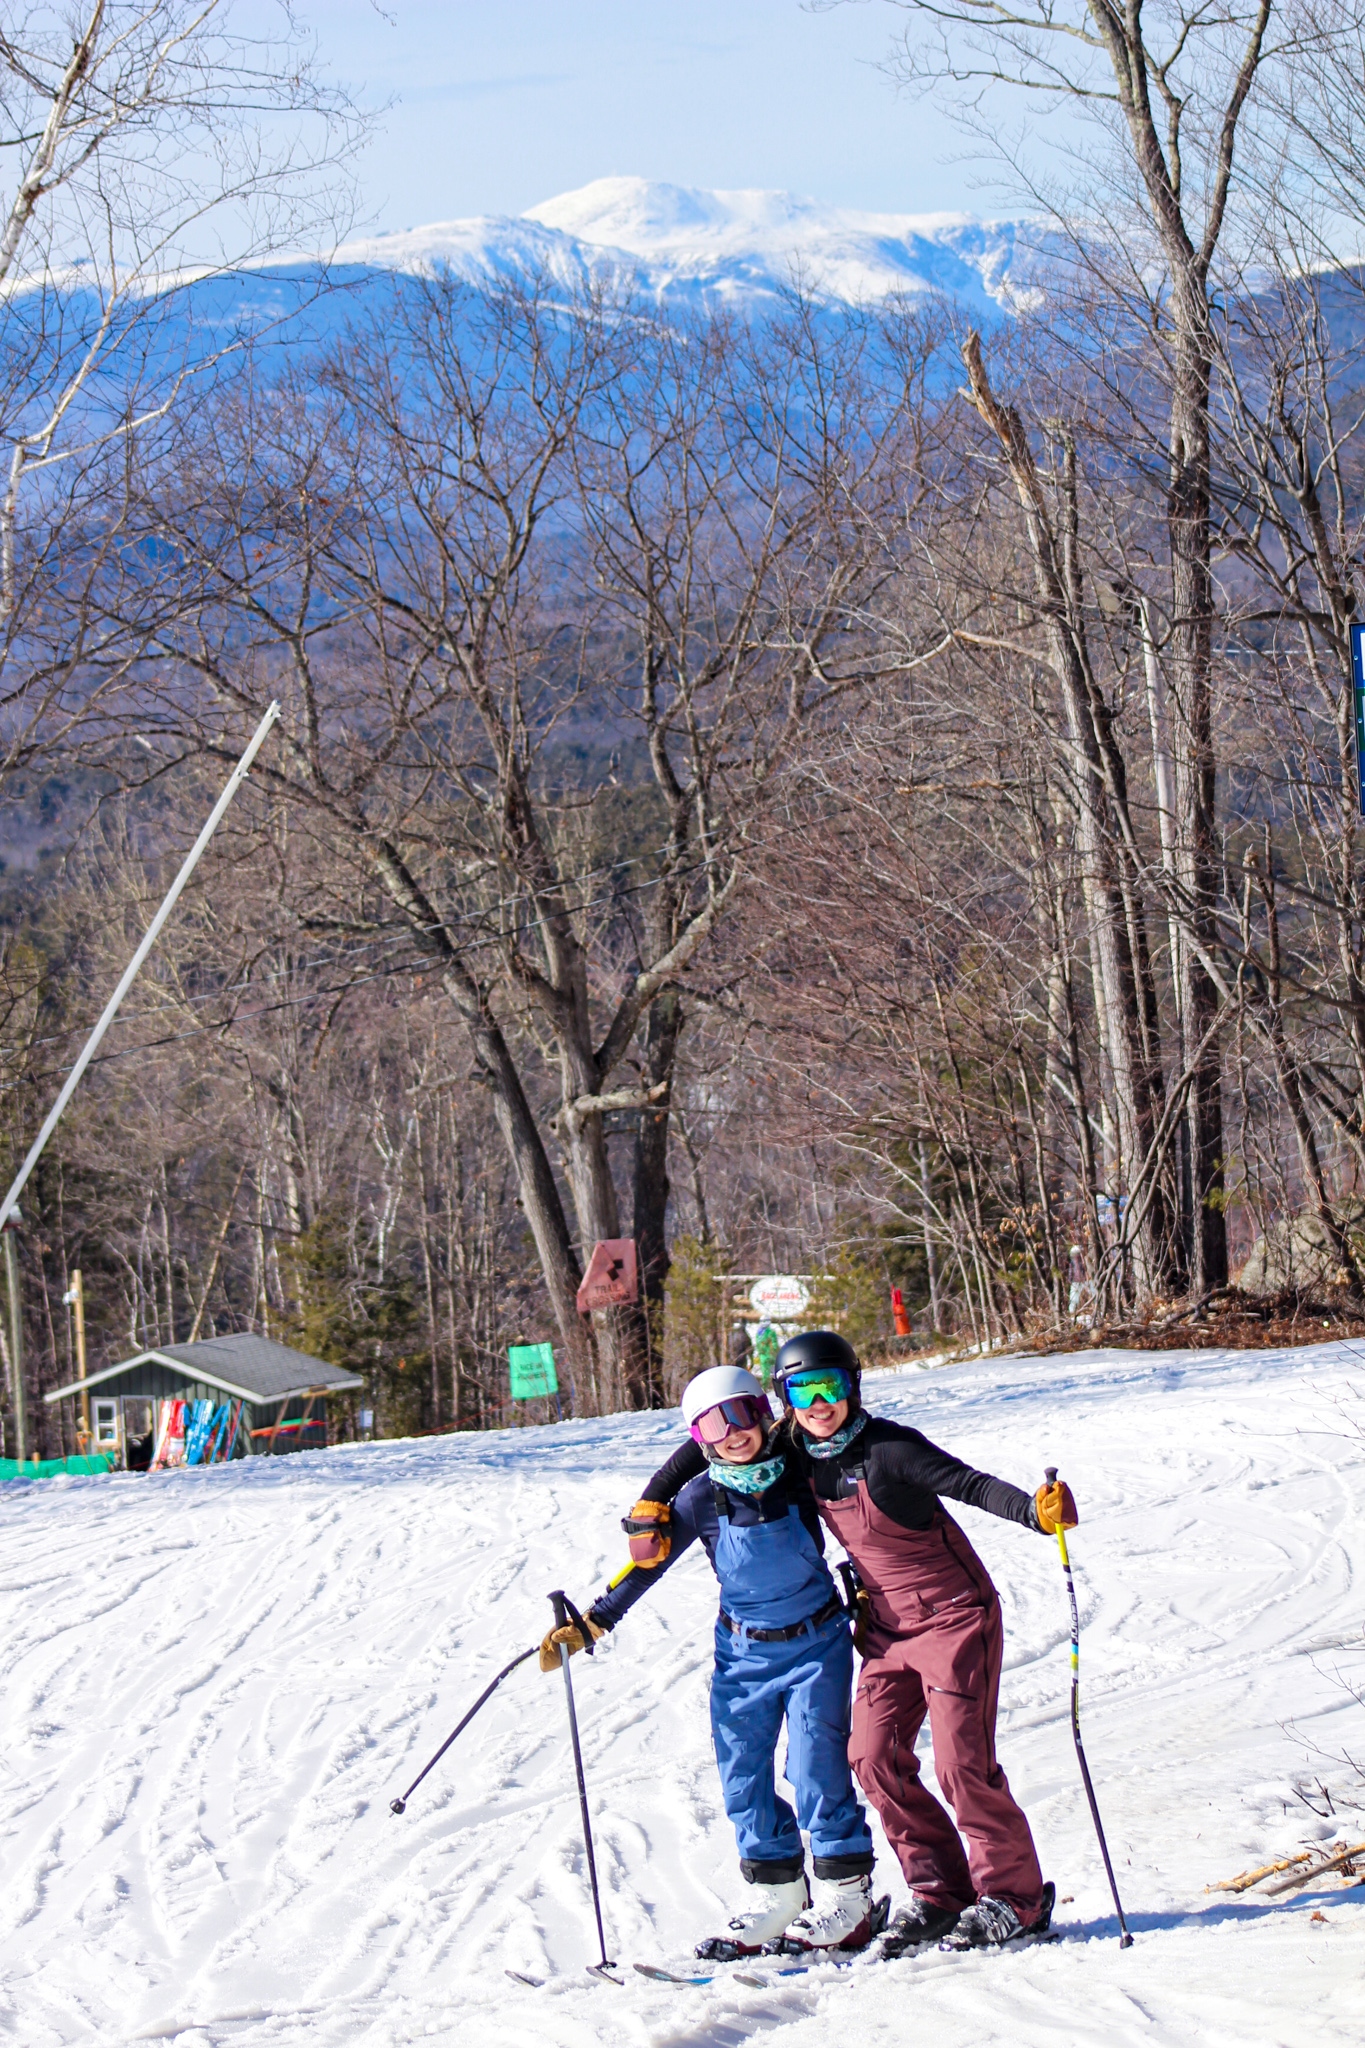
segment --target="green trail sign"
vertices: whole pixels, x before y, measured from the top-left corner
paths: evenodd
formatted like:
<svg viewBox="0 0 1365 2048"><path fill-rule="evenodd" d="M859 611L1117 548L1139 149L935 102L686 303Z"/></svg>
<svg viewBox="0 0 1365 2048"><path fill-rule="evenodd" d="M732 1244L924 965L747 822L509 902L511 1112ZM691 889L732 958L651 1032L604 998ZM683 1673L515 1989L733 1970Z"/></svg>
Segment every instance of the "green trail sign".
<svg viewBox="0 0 1365 2048"><path fill-rule="evenodd" d="M509 1346L510 1390L513 1401L553 1396L559 1391L552 1343L545 1342L528 1345Z"/></svg>
<svg viewBox="0 0 1365 2048"><path fill-rule="evenodd" d="M1360 815L1365 818L1365 623L1354 623L1349 627L1355 735L1357 798Z"/></svg>

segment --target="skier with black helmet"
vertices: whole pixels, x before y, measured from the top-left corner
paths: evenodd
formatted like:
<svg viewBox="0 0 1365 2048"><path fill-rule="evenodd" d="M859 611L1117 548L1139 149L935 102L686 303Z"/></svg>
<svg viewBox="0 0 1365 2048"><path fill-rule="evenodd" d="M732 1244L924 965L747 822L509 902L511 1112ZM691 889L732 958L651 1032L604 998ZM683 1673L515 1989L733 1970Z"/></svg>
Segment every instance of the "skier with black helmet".
<svg viewBox="0 0 1365 2048"><path fill-rule="evenodd" d="M1030 1830L995 1755L995 1729L1003 1646L1000 1601L985 1567L940 1500L944 1496L1049 1534L1078 1520L1070 1489L1060 1481L1033 1494L967 1465L907 1426L869 1414L861 1405L860 1366L854 1349L838 1333L821 1329L792 1338L778 1351L773 1382L787 1409L783 1432L813 1492L819 1514L851 1557L865 1590L868 1613L860 1644L864 1659L853 1716L851 1762L901 1862L913 1898L888 1931L884 1952L895 1955L934 1939L958 1947L999 1946L1047 1931L1055 1891L1042 1878ZM657 1540L667 1541L666 1506L694 1468L693 1446L683 1445L648 1485L635 1513L655 1516ZM958 1825L922 1783L914 1742L928 1715L937 1777Z"/></svg>
<svg viewBox="0 0 1365 2048"><path fill-rule="evenodd" d="M588 1609L583 1619L594 1640L615 1626L695 1539L703 1542L720 1585L711 1704L713 1739L728 1814L736 1830L742 1875L758 1891L754 1905L731 1920L726 1934L701 1942L697 1955L733 1960L782 1937L801 1948L863 1948L886 1916L871 1902L872 1838L849 1771L852 1649L847 1616L824 1559L824 1538L815 1503L789 1443L777 1438L771 1406L758 1378L740 1366L720 1366L699 1374L685 1389L682 1407L696 1464L674 1499L665 1536L656 1504L641 1502L626 1523L634 1563ZM541 1646L541 1669L559 1669L559 1646L584 1647L576 1625L553 1629ZM795 1795L797 1813L776 1791L774 1761L783 1719L787 1728L786 1776ZM806 1883L802 1828L810 1834L816 1884L814 1900Z"/></svg>

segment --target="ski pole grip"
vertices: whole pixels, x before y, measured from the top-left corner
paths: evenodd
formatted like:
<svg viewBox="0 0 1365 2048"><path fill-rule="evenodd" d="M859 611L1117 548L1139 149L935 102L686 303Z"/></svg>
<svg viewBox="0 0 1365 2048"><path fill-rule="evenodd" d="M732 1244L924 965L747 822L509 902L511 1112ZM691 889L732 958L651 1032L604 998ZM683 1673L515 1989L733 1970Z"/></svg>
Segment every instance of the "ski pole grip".
<svg viewBox="0 0 1365 2048"><path fill-rule="evenodd" d="M1056 1482L1058 1475L1058 1468L1054 1467L1045 1468L1045 1481L1050 1487Z"/></svg>
<svg viewBox="0 0 1365 2048"><path fill-rule="evenodd" d="M591 1633L582 1616L563 1590L556 1590L549 1595L554 1610L556 1627L563 1628L572 1623L577 1630L587 1654L592 1655L595 1647Z"/></svg>
<svg viewBox="0 0 1365 2048"><path fill-rule="evenodd" d="M591 1632L585 1620L567 1596L561 1593L559 1597L570 1620L577 1629L586 1652L590 1656L594 1654L595 1646Z"/></svg>

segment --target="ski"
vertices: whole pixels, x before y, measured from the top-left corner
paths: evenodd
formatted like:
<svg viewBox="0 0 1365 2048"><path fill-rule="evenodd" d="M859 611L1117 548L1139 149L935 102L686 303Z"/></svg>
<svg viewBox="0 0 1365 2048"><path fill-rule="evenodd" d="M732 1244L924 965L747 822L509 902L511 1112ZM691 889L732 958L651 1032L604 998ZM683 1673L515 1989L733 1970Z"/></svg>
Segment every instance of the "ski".
<svg viewBox="0 0 1365 2048"><path fill-rule="evenodd" d="M707 1973L676 1972L657 1966L637 1962L632 1966L637 1973L650 1980L678 1985L702 1986L721 1981L737 1982L750 1986L760 1986L766 1980L740 1971L723 1969Z"/></svg>
<svg viewBox="0 0 1365 2048"><path fill-rule="evenodd" d="M1061 1942L1065 1937L1063 1930L1050 1930L1034 1933L1027 1931L1003 1944L957 1944L950 1940L944 1940L935 1945L929 1945L929 1951L946 1954L986 1956L1006 1954L1027 1948ZM915 1952L907 1949L906 1954Z"/></svg>
<svg viewBox="0 0 1365 2048"><path fill-rule="evenodd" d="M831 1954L813 1956L807 1961L795 1963L760 1955L741 1959L748 1967L744 1969L722 1964L708 1972L670 1971L659 1966L636 1963L632 1966L639 1974L652 1980L680 1985L702 1986L718 1982L737 1983L756 1988L763 1988L777 1978L797 1975L825 1966L849 1968L857 1961L867 1959L869 1952L862 1951L838 1956Z"/></svg>
<svg viewBox="0 0 1365 2048"><path fill-rule="evenodd" d="M547 1980L534 1977L506 1966L504 1973L511 1979L530 1988L544 1988ZM605 1979L617 1985L624 1985L624 1979L610 1974L615 1964L609 1965L599 1964L585 1966L588 1973Z"/></svg>
<svg viewBox="0 0 1365 2048"><path fill-rule="evenodd" d="M893 1957L872 1946L860 1951L807 1954L804 1959L762 1955L735 1960L748 1966L742 1969L724 1963L707 1971L677 1970L636 1962L631 1966L638 1974L653 1981L699 1987L721 1982L737 1983L760 1989L778 1978L795 1976L828 1967L842 1969L932 1955L1000 1955L1032 1947L1057 1943L1067 1938L1062 1930L1050 1930L1035 1934L1026 1934L1000 1947L955 1948L946 1943L926 1943Z"/></svg>
<svg viewBox="0 0 1365 2048"><path fill-rule="evenodd" d="M1025 1935L1002 1946L992 1947L956 1948L945 1942L923 1944L892 1956L877 1948L842 1954L831 1953L810 1956L809 1960L770 1966L771 1974L789 1976L828 1966L846 1969L860 1964L889 1963L921 1955L939 1954L966 1955L998 1955L1021 1949L1063 1941L1063 1931L1050 1931L1045 1933Z"/></svg>

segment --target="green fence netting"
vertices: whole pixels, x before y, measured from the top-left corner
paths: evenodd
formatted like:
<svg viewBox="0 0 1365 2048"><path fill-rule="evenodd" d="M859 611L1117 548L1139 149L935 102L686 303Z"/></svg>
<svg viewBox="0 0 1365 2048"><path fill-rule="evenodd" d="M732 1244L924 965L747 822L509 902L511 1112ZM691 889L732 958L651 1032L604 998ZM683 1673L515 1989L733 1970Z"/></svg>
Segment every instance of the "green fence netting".
<svg viewBox="0 0 1365 2048"><path fill-rule="evenodd" d="M113 1458L104 1454L72 1455L54 1459L31 1459L23 1462L10 1458L0 1458L0 1482L12 1480L44 1478L66 1473L89 1475L109 1473L113 1468Z"/></svg>

